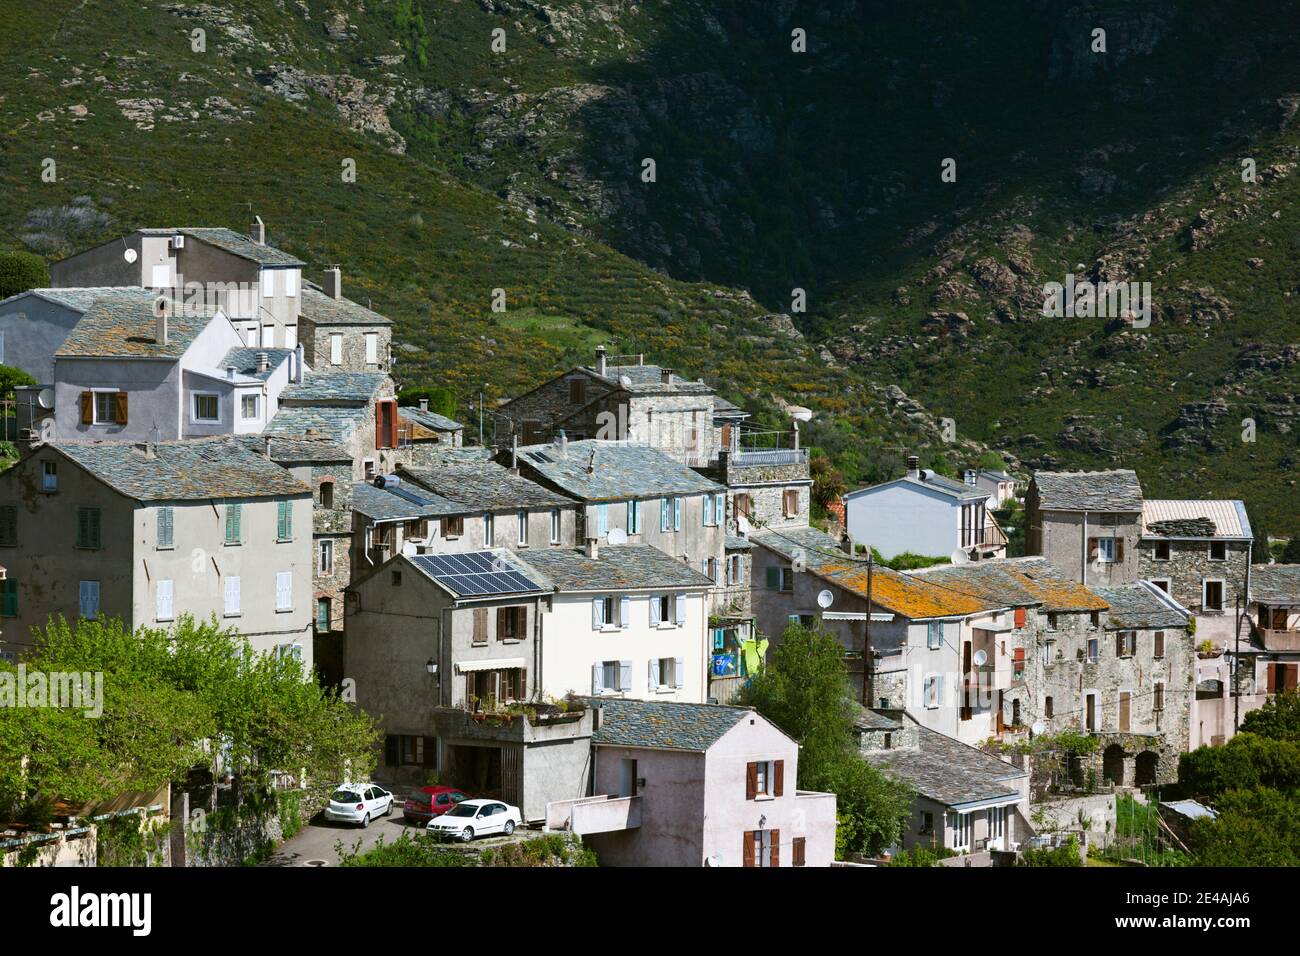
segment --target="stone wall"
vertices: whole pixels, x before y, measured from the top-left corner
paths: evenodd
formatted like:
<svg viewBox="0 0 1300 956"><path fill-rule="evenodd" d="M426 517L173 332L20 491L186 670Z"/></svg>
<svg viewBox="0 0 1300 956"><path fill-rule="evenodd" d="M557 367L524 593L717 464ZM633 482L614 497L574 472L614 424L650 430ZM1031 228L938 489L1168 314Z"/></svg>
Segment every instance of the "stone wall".
<svg viewBox="0 0 1300 956"><path fill-rule="evenodd" d="M1225 542L1226 560L1210 559L1210 542L1206 540L1177 540L1169 539L1169 560L1155 559L1157 540L1143 540L1139 553L1139 577L1151 580L1165 580L1169 582L1169 592L1173 598L1197 616L1197 640L1211 639L1217 646L1226 646L1233 637L1236 596L1245 594L1247 570L1250 562L1250 542ZM1203 608L1203 581L1208 580L1223 580L1223 609L1216 611Z"/></svg>

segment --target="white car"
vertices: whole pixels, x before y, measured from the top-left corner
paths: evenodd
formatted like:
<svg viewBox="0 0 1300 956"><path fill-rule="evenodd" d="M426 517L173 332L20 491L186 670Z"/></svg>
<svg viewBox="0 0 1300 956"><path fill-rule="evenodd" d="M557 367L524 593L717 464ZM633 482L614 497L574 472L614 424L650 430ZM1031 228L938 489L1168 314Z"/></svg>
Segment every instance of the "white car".
<svg viewBox="0 0 1300 956"><path fill-rule="evenodd" d="M478 836L497 834L510 835L523 822L518 808L499 801L484 799L464 800L446 813L432 819L425 827L432 836L453 837L467 843Z"/></svg>
<svg viewBox="0 0 1300 956"><path fill-rule="evenodd" d="M374 784L343 784L332 794L324 812L325 820L354 823L367 828L373 817L388 816L391 812L394 798L390 792Z"/></svg>

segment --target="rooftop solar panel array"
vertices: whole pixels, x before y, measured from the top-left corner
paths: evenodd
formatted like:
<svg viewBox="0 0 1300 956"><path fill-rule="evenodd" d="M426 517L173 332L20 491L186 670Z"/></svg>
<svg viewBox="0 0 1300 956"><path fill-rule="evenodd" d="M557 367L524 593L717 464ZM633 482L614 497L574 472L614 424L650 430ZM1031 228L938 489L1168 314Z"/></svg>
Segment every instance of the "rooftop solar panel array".
<svg viewBox="0 0 1300 956"><path fill-rule="evenodd" d="M469 552L471 553L415 556L410 559L427 574L459 596L479 596L536 591L543 589L508 562L492 552Z"/></svg>

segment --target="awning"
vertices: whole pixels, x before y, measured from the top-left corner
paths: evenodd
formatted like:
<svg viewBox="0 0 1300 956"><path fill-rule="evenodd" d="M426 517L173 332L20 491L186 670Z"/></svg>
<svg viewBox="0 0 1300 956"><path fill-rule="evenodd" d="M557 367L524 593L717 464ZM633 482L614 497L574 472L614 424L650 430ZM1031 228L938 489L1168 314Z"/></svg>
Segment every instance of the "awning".
<svg viewBox="0 0 1300 956"><path fill-rule="evenodd" d="M464 673L474 671L506 669L517 669L525 667L527 661L523 658L510 658L506 659L490 659L460 662L456 664L457 672Z"/></svg>

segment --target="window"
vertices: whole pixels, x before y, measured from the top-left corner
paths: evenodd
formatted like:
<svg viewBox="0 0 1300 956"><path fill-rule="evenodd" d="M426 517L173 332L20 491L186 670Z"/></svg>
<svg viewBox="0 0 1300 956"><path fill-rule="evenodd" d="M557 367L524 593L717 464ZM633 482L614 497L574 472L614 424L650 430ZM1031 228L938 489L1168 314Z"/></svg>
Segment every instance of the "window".
<svg viewBox="0 0 1300 956"><path fill-rule="evenodd" d="M437 763L437 751L436 738L411 735L387 735L385 741L385 764L391 766L412 765L435 768ZM463 796L453 794L449 800L446 793L437 795L438 805L445 805L452 802L459 802Z"/></svg>
<svg viewBox="0 0 1300 956"><path fill-rule="evenodd" d="M77 547L87 549L100 549L102 545L101 522L101 509L94 507L79 507L78 512L78 522Z"/></svg>
<svg viewBox="0 0 1300 956"><path fill-rule="evenodd" d="M319 541L318 550L318 573L323 576L333 575L334 571L334 541L331 539L323 539Z"/></svg>
<svg viewBox="0 0 1300 956"><path fill-rule="evenodd" d="M485 645L488 641L488 608L473 608L472 621L473 626L472 635L472 644L477 645Z"/></svg>
<svg viewBox="0 0 1300 956"><path fill-rule="evenodd" d="M616 626L615 611L615 597L607 595L593 598L593 628L600 629Z"/></svg>
<svg viewBox="0 0 1300 956"><path fill-rule="evenodd" d="M443 536L449 538L455 538L463 535L463 522L464 520L462 516L443 517L440 523Z"/></svg>
<svg viewBox="0 0 1300 956"><path fill-rule="evenodd" d="M528 546L528 512L524 510L517 511L517 523L518 527L517 542L518 546Z"/></svg>
<svg viewBox="0 0 1300 956"><path fill-rule="evenodd" d="M716 583L718 579L717 574L717 562L716 558L710 557L703 562L703 571L708 578Z"/></svg>
<svg viewBox="0 0 1300 956"><path fill-rule="evenodd" d="M1164 682L1155 682L1153 690L1153 710L1158 712L1164 709Z"/></svg>
<svg viewBox="0 0 1300 956"><path fill-rule="evenodd" d="M293 607L293 571L282 571L276 573L276 612L292 611Z"/></svg>
<svg viewBox="0 0 1300 956"><path fill-rule="evenodd" d="M1116 656L1122 658L1131 657L1136 655L1136 645L1137 637L1136 632L1128 631L1116 632Z"/></svg>
<svg viewBox="0 0 1300 956"><path fill-rule="evenodd" d="M511 606L499 608L496 615L496 636L498 641L517 641L522 640L526 637L527 629L527 606Z"/></svg>
<svg viewBox="0 0 1300 956"><path fill-rule="evenodd" d="M598 662L593 665L593 694L597 695L625 692L631 691L631 679L632 661L611 660Z"/></svg>
<svg viewBox="0 0 1300 956"><path fill-rule="evenodd" d="M713 501L713 497L710 493L703 496L703 524L706 526L714 526L715 524Z"/></svg>
<svg viewBox="0 0 1300 956"><path fill-rule="evenodd" d="M298 296L298 285L299 273L297 269L290 269L284 271L285 296L290 298Z"/></svg>
<svg viewBox="0 0 1300 956"><path fill-rule="evenodd" d="M1104 563L1113 563L1115 559L1115 538L1097 538L1097 561Z"/></svg>
<svg viewBox="0 0 1300 956"><path fill-rule="evenodd" d="M921 826L919 830L919 835L924 835L932 833L934 828L934 816L932 812L928 811L923 811L921 815Z"/></svg>
<svg viewBox="0 0 1300 956"><path fill-rule="evenodd" d="M1100 626L1100 611L1092 611L1090 614L1090 623L1091 627L1096 628Z"/></svg>
<svg viewBox="0 0 1300 956"><path fill-rule="evenodd" d="M318 631L329 631L331 628L331 600L327 597L317 598L316 627Z"/></svg>
<svg viewBox="0 0 1300 956"><path fill-rule="evenodd" d="M225 544L231 546L240 544L242 540L241 528L242 522L242 504L227 504L225 519Z"/></svg>
<svg viewBox="0 0 1300 956"><path fill-rule="evenodd" d="M667 498L660 499L660 526L661 532L667 532L671 527L671 499Z"/></svg>
<svg viewBox="0 0 1300 956"><path fill-rule="evenodd" d="M783 493L783 515L787 517L797 516L799 513L799 493L798 489L786 489Z"/></svg>
<svg viewBox="0 0 1300 956"><path fill-rule="evenodd" d="M82 618L93 619L98 616L100 608L100 582L96 580L81 580L79 584L79 613Z"/></svg>
<svg viewBox="0 0 1300 956"><path fill-rule="evenodd" d="M1054 612L1049 612L1047 615L1047 628L1050 630L1057 630L1059 627L1059 615Z"/></svg>
<svg viewBox="0 0 1300 956"><path fill-rule="evenodd" d="M806 837L795 837L792 841L792 866L797 867L806 867Z"/></svg>
<svg viewBox="0 0 1300 956"><path fill-rule="evenodd" d="M1006 831L1007 807L1001 806L988 809L988 820L989 838L993 841L1000 841L1006 837Z"/></svg>
<svg viewBox="0 0 1300 956"><path fill-rule="evenodd" d="M1044 702L1044 716L1050 718L1054 716L1054 700L1052 696L1046 696Z"/></svg>
<svg viewBox="0 0 1300 956"><path fill-rule="evenodd" d="M245 342L248 347L257 347L259 343L258 341L259 335L259 326L255 323L251 323L243 326L244 338Z"/></svg>
<svg viewBox="0 0 1300 956"><path fill-rule="evenodd" d="M329 337L329 353L331 365L341 365L343 360L343 334L333 333Z"/></svg>
<svg viewBox="0 0 1300 956"><path fill-rule="evenodd" d="M386 399L375 403L376 426L375 433L375 445L376 449L397 448L399 444L399 431L397 405L396 399Z"/></svg>
<svg viewBox="0 0 1300 956"><path fill-rule="evenodd" d="M303 659L303 649L301 643L286 643L276 645L275 649L276 659L291 659L301 662Z"/></svg>
<svg viewBox="0 0 1300 956"><path fill-rule="evenodd" d="M927 709L934 709L940 706L942 695L942 678L938 675L931 675L924 678L923 686L924 704Z"/></svg>
<svg viewBox="0 0 1300 956"><path fill-rule="evenodd" d="M174 512L171 506L157 508L156 538L156 548L160 550L168 550L174 548Z"/></svg>
<svg viewBox="0 0 1300 956"><path fill-rule="evenodd" d="M1168 594L1170 591L1170 580L1166 578L1160 579L1153 578L1149 579L1151 584Z"/></svg>
<svg viewBox="0 0 1300 956"><path fill-rule="evenodd" d="M263 348L269 348L274 346L275 328L274 324L265 324L262 328L262 335L261 344Z"/></svg>
<svg viewBox="0 0 1300 956"><path fill-rule="evenodd" d="M649 600L650 616L650 624L654 627L675 622L675 613L673 595L663 594L665 595L652 595Z"/></svg>
<svg viewBox="0 0 1300 956"><path fill-rule="evenodd" d="M13 505L0 506L0 547L17 547L17 507Z"/></svg>
<svg viewBox="0 0 1300 956"><path fill-rule="evenodd" d="M779 830L755 830L744 832L743 867L779 868Z"/></svg>
<svg viewBox="0 0 1300 956"><path fill-rule="evenodd" d="M42 461L42 492L52 493L57 491L58 484L57 461Z"/></svg>
<svg viewBox="0 0 1300 956"><path fill-rule="evenodd" d="M277 501L277 541L282 542L291 541L293 536L292 531L292 501L288 500Z"/></svg>
<svg viewBox="0 0 1300 956"><path fill-rule="evenodd" d="M971 822L972 814L948 811L949 825L953 832L952 849L970 849L971 841Z"/></svg>
<svg viewBox="0 0 1300 956"><path fill-rule="evenodd" d="M743 560L741 555L732 555L727 557L727 584L730 586L739 586L744 584L743 576L744 572Z"/></svg>
<svg viewBox="0 0 1300 956"><path fill-rule="evenodd" d="M561 514L559 509L552 509L550 513L550 544L559 544L561 541L561 533L562 529Z"/></svg>
<svg viewBox="0 0 1300 956"><path fill-rule="evenodd" d="M1166 561L1170 560L1171 550L1171 544L1167 541L1157 541L1154 546L1153 553L1154 560Z"/></svg>
<svg viewBox="0 0 1300 956"><path fill-rule="evenodd" d="M630 499L627 503L627 530L628 534L637 534L641 533L641 505L640 501Z"/></svg>
<svg viewBox="0 0 1300 956"><path fill-rule="evenodd" d="M580 405L586 403L586 380L583 378L574 378L569 380L569 400L570 404Z"/></svg>
<svg viewBox="0 0 1300 956"><path fill-rule="evenodd" d="M378 364L379 360L378 355L378 333L372 332L368 332L364 334L365 356L365 363L371 365Z"/></svg>
<svg viewBox="0 0 1300 956"><path fill-rule="evenodd" d="M96 390L82 393L81 420L83 424L113 424L124 425L128 423L128 393L114 390Z"/></svg>
<svg viewBox="0 0 1300 956"><path fill-rule="evenodd" d="M1094 662L1098 660L1099 652L1099 640L1096 638L1089 638L1087 641L1086 657L1089 662Z"/></svg>
<svg viewBox="0 0 1300 956"><path fill-rule="evenodd" d="M334 482L330 480L328 481L322 481L319 487L319 499L321 508L332 509L334 506Z"/></svg>
<svg viewBox="0 0 1300 956"><path fill-rule="evenodd" d="M793 592L793 568L786 568L768 567L766 571L766 585L768 590L776 590L788 593Z"/></svg>
<svg viewBox="0 0 1300 956"><path fill-rule="evenodd" d="M390 575L390 579L392 587L402 587L402 572L398 570L393 570Z"/></svg>
<svg viewBox="0 0 1300 956"><path fill-rule="evenodd" d="M1165 633L1162 631L1156 631L1154 635L1153 658L1164 658Z"/></svg>
<svg viewBox="0 0 1300 956"><path fill-rule="evenodd" d="M1227 561L1227 543L1222 541L1211 541L1209 547L1209 559L1215 561Z"/></svg>
<svg viewBox="0 0 1300 956"><path fill-rule="evenodd" d="M665 657L650 661L649 666L650 671L649 688L652 691L676 689L683 687L684 669L684 658Z"/></svg>
<svg viewBox="0 0 1300 956"><path fill-rule="evenodd" d="M928 622L927 627L927 649L940 649L943 644L943 622Z"/></svg>
<svg viewBox="0 0 1300 956"><path fill-rule="evenodd" d="M608 504L600 504L596 506L596 514L597 536L603 536L607 535L609 527L609 519Z"/></svg>
<svg viewBox="0 0 1300 956"><path fill-rule="evenodd" d="M156 585L156 621L163 622L174 620L174 584L172 580L159 580Z"/></svg>
<svg viewBox="0 0 1300 956"><path fill-rule="evenodd" d="M1053 663L1057 659L1056 642L1052 640L1048 640L1044 642L1044 663L1049 664Z"/></svg>
<svg viewBox="0 0 1300 956"><path fill-rule="evenodd" d="M0 581L0 617L16 617L18 613L18 581L10 577Z"/></svg>
<svg viewBox="0 0 1300 956"><path fill-rule="evenodd" d="M677 497L672 499L673 523L673 531L680 531L682 527L683 498Z"/></svg>
<svg viewBox="0 0 1300 956"><path fill-rule="evenodd" d="M262 269L260 273L260 279L261 293L264 298L273 296L274 292L274 272L269 269Z"/></svg>
<svg viewBox="0 0 1300 956"><path fill-rule="evenodd" d="M483 517L483 537L485 547L494 547L494 515L491 513L486 513Z"/></svg>
<svg viewBox="0 0 1300 956"><path fill-rule="evenodd" d="M1027 619L1027 609L1023 607L1016 607L1013 612L1013 626L1017 628L1025 627Z"/></svg>
<svg viewBox="0 0 1300 956"><path fill-rule="evenodd" d="M1012 701L1012 726L1017 727L1021 726L1021 702L1018 698Z"/></svg>
<svg viewBox="0 0 1300 956"><path fill-rule="evenodd" d="M751 800L761 797L783 797L784 760L752 761L747 764L746 787L746 799Z"/></svg>
<svg viewBox="0 0 1300 956"><path fill-rule="evenodd" d="M285 348L291 350L296 349L298 342L298 327L295 325L285 325Z"/></svg>
<svg viewBox="0 0 1300 956"><path fill-rule="evenodd" d="M737 493L734 498L734 508L736 515L743 515L748 518L752 516L753 507L752 496L747 493Z"/></svg>
<svg viewBox="0 0 1300 956"><path fill-rule="evenodd" d="M215 423L220 421L219 396L213 393L194 393L193 398L193 418L195 422Z"/></svg>
<svg viewBox="0 0 1300 956"><path fill-rule="evenodd" d="M223 616L237 616L241 614L240 577L236 576L228 576L224 579L223 594Z"/></svg>
<svg viewBox="0 0 1300 956"><path fill-rule="evenodd" d="M1203 599L1202 606L1203 610L1221 611L1223 607L1224 582L1220 580L1206 580L1203 584Z"/></svg>
<svg viewBox="0 0 1300 956"><path fill-rule="evenodd" d="M259 402L260 396L255 394L245 394L241 396L241 418L244 420L256 420L259 416Z"/></svg>
<svg viewBox="0 0 1300 956"><path fill-rule="evenodd" d="M376 468L374 459L368 459L363 460L363 468L365 480L369 481L373 480L376 475Z"/></svg>

